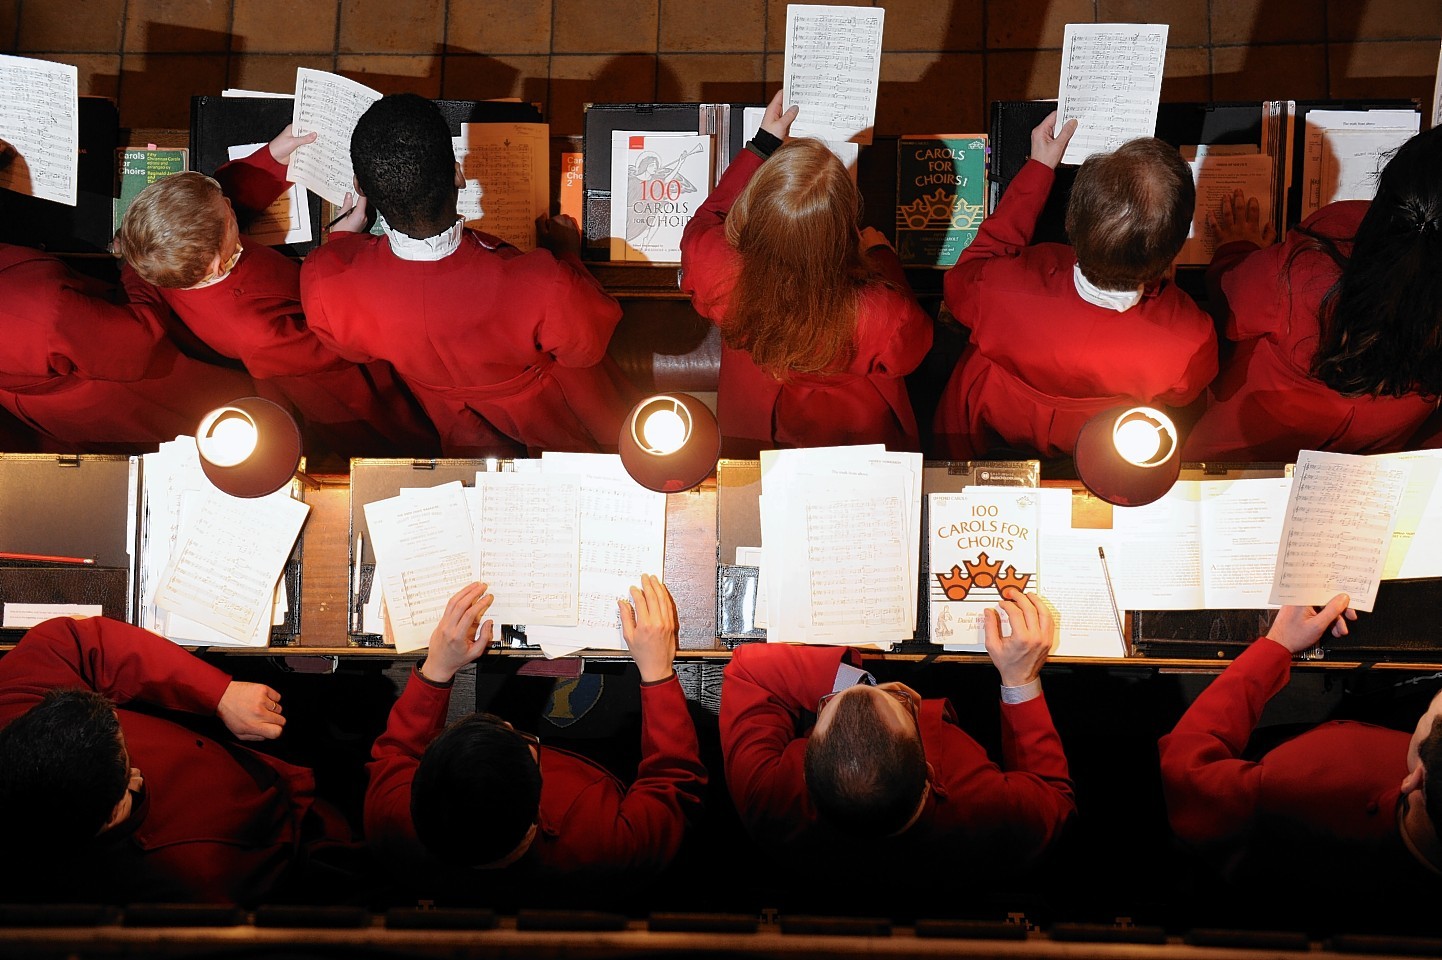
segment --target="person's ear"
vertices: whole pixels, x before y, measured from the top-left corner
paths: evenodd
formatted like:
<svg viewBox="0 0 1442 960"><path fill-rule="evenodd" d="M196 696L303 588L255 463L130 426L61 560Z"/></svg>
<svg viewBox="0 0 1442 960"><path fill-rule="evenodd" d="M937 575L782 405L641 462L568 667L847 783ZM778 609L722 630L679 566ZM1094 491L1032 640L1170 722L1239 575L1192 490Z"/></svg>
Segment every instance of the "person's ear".
<svg viewBox="0 0 1442 960"><path fill-rule="evenodd" d="M1402 780L1400 791L1404 796L1422 789L1425 783L1425 767L1419 762Z"/></svg>
<svg viewBox="0 0 1442 960"><path fill-rule="evenodd" d="M358 197L364 197L365 195L364 191L360 188L359 183L357 178L353 177L353 188L354 194Z"/></svg>
<svg viewBox="0 0 1442 960"><path fill-rule="evenodd" d="M466 179L461 164L457 161L454 166L454 185L459 190L464 189L466 185Z"/></svg>

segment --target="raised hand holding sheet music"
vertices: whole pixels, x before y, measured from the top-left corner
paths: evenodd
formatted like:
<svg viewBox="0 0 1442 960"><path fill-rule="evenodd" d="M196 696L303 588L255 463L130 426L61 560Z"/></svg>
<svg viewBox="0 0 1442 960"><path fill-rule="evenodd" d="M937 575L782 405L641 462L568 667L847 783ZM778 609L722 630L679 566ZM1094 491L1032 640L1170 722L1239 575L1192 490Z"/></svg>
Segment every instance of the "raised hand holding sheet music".
<svg viewBox="0 0 1442 960"><path fill-rule="evenodd" d="M1128 140L1154 135L1169 28L1166 24L1067 24L1065 29L1057 115L1058 126L1075 117L1079 123L1061 162L1078 165L1092 154L1110 152Z"/></svg>

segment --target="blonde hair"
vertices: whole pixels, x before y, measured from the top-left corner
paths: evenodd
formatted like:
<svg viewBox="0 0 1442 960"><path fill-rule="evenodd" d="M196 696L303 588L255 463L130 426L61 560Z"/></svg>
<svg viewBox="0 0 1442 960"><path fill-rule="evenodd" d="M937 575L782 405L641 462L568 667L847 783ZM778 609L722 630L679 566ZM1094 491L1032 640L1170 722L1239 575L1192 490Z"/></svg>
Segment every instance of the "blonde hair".
<svg viewBox="0 0 1442 960"><path fill-rule="evenodd" d="M849 363L854 353L857 305L860 291L873 276L861 253L858 229L861 196L842 162L819 140L804 138L784 143L756 172L727 215L725 237L738 254L741 264L721 333L729 347L748 350L757 366L783 380L788 373L834 372Z"/></svg>
<svg viewBox="0 0 1442 960"><path fill-rule="evenodd" d="M222 213L224 196L218 181L197 172L187 171L168 176L146 187L128 207L115 241L115 251L145 280L161 288L187 288L204 279L224 242L229 221Z"/></svg>

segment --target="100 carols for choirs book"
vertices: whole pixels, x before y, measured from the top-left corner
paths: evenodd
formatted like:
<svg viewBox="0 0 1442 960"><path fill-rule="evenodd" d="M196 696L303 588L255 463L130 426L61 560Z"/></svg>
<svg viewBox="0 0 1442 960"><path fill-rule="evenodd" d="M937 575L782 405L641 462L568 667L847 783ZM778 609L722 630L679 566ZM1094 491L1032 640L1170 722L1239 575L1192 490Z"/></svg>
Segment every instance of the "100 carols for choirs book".
<svg viewBox="0 0 1442 960"><path fill-rule="evenodd" d="M898 142L896 225L896 248L903 265L946 268L955 264L960 254L974 240L983 217L986 180L987 139L986 135L903 135Z"/></svg>
<svg viewBox="0 0 1442 960"><path fill-rule="evenodd" d="M612 147L610 256L613 261L680 262L680 238L689 220L709 194L712 165L712 136L707 134L613 130Z"/></svg>
<svg viewBox="0 0 1442 960"><path fill-rule="evenodd" d="M997 605L1005 588L1014 587L1028 593L1038 591L1037 533L1038 495L1034 488L970 487L960 493L929 494L930 564L928 583L928 614L931 642L958 649L984 650L984 611Z"/></svg>

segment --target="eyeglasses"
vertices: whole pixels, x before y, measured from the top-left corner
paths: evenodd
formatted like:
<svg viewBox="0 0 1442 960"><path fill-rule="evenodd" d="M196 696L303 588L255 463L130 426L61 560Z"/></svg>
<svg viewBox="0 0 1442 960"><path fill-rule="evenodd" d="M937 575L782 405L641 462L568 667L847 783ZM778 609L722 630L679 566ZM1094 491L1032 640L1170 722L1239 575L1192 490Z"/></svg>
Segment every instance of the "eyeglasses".
<svg viewBox="0 0 1442 960"><path fill-rule="evenodd" d="M901 689L877 687L877 689L903 704L914 714L917 712L917 705L914 699L907 691ZM821 697L818 702L818 715L833 699L848 691L844 690L830 693Z"/></svg>

